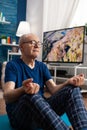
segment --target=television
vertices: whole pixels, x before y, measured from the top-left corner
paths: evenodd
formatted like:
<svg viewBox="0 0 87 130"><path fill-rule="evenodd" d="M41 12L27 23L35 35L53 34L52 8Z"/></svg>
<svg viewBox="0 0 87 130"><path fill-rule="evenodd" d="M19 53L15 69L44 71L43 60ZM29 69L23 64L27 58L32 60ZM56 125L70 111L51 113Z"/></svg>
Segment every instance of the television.
<svg viewBox="0 0 87 130"><path fill-rule="evenodd" d="M78 27L67 28L55 30L43 32L43 43L42 60L43 62L52 63L83 63L84 53L84 40L85 30L85 26L76 26Z"/></svg>

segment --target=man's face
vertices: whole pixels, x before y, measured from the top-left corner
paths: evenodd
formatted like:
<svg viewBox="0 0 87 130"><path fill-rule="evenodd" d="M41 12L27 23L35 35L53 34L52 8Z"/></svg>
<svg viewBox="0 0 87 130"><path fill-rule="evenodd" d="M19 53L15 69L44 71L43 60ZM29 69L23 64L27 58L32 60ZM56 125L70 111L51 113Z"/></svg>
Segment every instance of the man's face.
<svg viewBox="0 0 87 130"><path fill-rule="evenodd" d="M27 57L28 58L33 58L33 59L37 57L39 54L41 45L38 37L34 35L32 35L28 37L27 37L25 42L24 40L24 42L21 46L22 55Z"/></svg>

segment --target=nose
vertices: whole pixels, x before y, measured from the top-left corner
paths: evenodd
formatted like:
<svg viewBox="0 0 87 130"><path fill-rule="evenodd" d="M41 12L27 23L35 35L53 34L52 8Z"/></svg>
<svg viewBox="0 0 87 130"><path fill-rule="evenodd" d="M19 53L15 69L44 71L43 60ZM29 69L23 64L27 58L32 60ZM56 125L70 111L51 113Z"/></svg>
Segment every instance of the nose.
<svg viewBox="0 0 87 130"><path fill-rule="evenodd" d="M37 43L35 43L34 47L39 48L39 44Z"/></svg>

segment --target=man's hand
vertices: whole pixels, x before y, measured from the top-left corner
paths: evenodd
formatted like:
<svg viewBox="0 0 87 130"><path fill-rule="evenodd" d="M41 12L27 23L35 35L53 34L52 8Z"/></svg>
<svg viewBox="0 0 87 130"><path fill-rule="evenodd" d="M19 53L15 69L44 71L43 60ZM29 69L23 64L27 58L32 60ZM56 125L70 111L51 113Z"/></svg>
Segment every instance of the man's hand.
<svg viewBox="0 0 87 130"><path fill-rule="evenodd" d="M68 78L68 83L76 86L82 86L84 83L84 74L80 74L78 75L73 77L69 79Z"/></svg>
<svg viewBox="0 0 87 130"><path fill-rule="evenodd" d="M30 79L24 80L22 84L24 89L27 94L34 94L38 92L40 88L40 86L38 84L34 83L33 84L33 79L31 77Z"/></svg>

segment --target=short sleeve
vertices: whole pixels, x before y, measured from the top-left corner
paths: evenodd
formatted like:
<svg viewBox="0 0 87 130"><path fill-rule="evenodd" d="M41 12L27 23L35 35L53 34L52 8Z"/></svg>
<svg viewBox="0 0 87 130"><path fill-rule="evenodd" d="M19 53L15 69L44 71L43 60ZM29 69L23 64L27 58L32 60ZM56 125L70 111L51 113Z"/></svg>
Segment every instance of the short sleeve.
<svg viewBox="0 0 87 130"><path fill-rule="evenodd" d="M47 65L43 64L44 67L43 68L44 78L45 82L50 79L52 79L49 69L48 70Z"/></svg>
<svg viewBox="0 0 87 130"><path fill-rule="evenodd" d="M8 62L6 66L5 73L5 82L11 81L16 82L17 74L17 70L15 66L12 62Z"/></svg>

